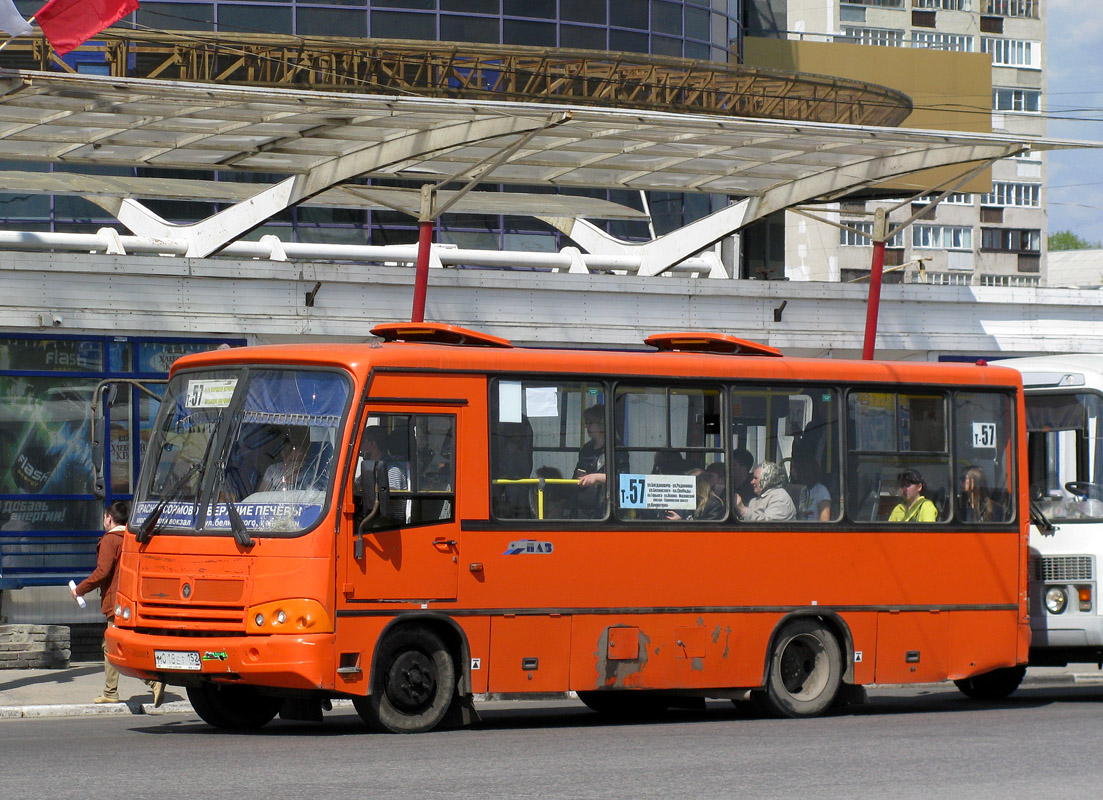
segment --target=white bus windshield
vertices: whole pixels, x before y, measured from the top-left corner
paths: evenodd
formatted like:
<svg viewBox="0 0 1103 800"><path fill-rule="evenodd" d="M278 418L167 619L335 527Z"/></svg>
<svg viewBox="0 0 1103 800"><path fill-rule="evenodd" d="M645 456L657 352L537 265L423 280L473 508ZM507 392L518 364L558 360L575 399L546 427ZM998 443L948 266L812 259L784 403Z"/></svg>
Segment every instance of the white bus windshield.
<svg viewBox="0 0 1103 800"><path fill-rule="evenodd" d="M231 506L236 510L250 534L295 533L309 528L321 517L332 489L336 445L349 396L349 381L340 374L316 370L242 368L238 369L181 373L169 383L147 459L145 476L135 501L133 523L138 526L160 506L157 528L186 529L211 533L231 532Z"/></svg>
<svg viewBox="0 0 1103 800"><path fill-rule="evenodd" d="M1103 397L1091 392L1067 393L1027 394L1026 401L1031 496L1048 519L1062 522L1103 521Z"/></svg>

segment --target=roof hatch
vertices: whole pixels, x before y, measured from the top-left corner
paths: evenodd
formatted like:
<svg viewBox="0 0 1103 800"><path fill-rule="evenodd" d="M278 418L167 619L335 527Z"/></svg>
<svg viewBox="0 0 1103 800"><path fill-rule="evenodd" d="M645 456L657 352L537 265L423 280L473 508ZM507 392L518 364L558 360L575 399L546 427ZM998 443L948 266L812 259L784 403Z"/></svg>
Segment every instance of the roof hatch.
<svg viewBox="0 0 1103 800"><path fill-rule="evenodd" d="M422 323L387 323L379 324L372 328L371 333L389 342L408 342L508 348L514 347L509 340L449 324L420 322Z"/></svg>
<svg viewBox="0 0 1103 800"><path fill-rule="evenodd" d="M662 333L649 336L644 340L646 344L656 347L660 351L705 353L779 357L784 356L780 350L763 344L725 334L710 332L685 332L681 333Z"/></svg>

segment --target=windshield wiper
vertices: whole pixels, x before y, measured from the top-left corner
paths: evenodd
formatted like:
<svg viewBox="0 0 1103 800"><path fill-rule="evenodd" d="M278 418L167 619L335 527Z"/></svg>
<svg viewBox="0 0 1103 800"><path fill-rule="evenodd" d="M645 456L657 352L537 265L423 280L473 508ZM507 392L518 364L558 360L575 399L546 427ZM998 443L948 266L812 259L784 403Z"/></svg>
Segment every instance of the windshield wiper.
<svg viewBox="0 0 1103 800"><path fill-rule="evenodd" d="M1049 521L1035 500L1031 499L1029 505L1031 520L1044 535L1052 535L1056 529L1052 522Z"/></svg>
<svg viewBox="0 0 1103 800"><path fill-rule="evenodd" d="M158 524L163 513L168 504L179 500L191 478L202 468L204 461L200 460L193 464L158 502L139 528L135 538L139 544L146 542L158 531Z"/></svg>

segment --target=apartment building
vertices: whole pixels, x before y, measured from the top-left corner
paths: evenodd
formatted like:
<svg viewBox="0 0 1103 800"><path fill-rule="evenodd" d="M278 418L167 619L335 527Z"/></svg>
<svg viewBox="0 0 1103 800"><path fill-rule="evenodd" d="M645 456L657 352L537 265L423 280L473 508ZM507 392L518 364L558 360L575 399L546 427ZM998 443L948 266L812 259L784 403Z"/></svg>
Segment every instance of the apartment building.
<svg viewBox="0 0 1103 800"><path fill-rule="evenodd" d="M837 57L820 61L820 69L850 74L856 61L854 45L871 50L860 54L866 79L891 85L892 63L906 57L906 49L982 55L990 61L991 97L958 90L960 62L947 59L934 69L945 70L926 92L910 92L917 113L937 107L943 112L942 125L956 129L983 129L1035 136L1044 135L1045 21L1042 0L758 0L747 9L747 36L837 44ZM990 173L954 192L891 239L886 254L886 281L979 286L1046 286L1045 158L1041 154L1027 153L993 164ZM841 229L791 212L785 212L785 270L790 279L855 281L868 277L871 255L872 213L876 207L895 208L888 219L902 223L924 204L903 186L891 201L854 200L831 207L822 215L846 227Z"/></svg>

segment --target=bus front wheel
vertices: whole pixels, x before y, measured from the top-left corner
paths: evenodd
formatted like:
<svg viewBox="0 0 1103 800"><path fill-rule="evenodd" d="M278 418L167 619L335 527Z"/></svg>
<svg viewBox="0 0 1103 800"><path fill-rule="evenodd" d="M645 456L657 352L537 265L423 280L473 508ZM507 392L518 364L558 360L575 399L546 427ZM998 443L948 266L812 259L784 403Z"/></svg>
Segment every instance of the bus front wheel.
<svg viewBox="0 0 1103 800"><path fill-rule="evenodd" d="M249 686L233 686L206 683L186 688L188 698L196 713L207 723L218 728L232 730L247 730L259 728L276 716L284 702L283 698L267 696L259 693L256 688Z"/></svg>
<svg viewBox="0 0 1103 800"><path fill-rule="evenodd" d="M765 689L756 696L761 706L772 715L786 717L811 717L823 713L833 702L841 686L842 666L841 650L835 636L816 619L797 619L787 624L779 633L772 648Z"/></svg>
<svg viewBox="0 0 1103 800"><path fill-rule="evenodd" d="M396 733L418 733L430 731L442 722L456 696L456 674L454 662L445 645L437 635L425 628L406 628L389 636L380 650L372 693L366 697L354 699L354 707L368 725L379 730Z"/></svg>
<svg viewBox="0 0 1103 800"><path fill-rule="evenodd" d="M1026 666L1015 666L1017 667L1002 668L968 678L954 681L958 689L968 697L979 700L1000 700L1006 698L1016 690L1025 676Z"/></svg>

